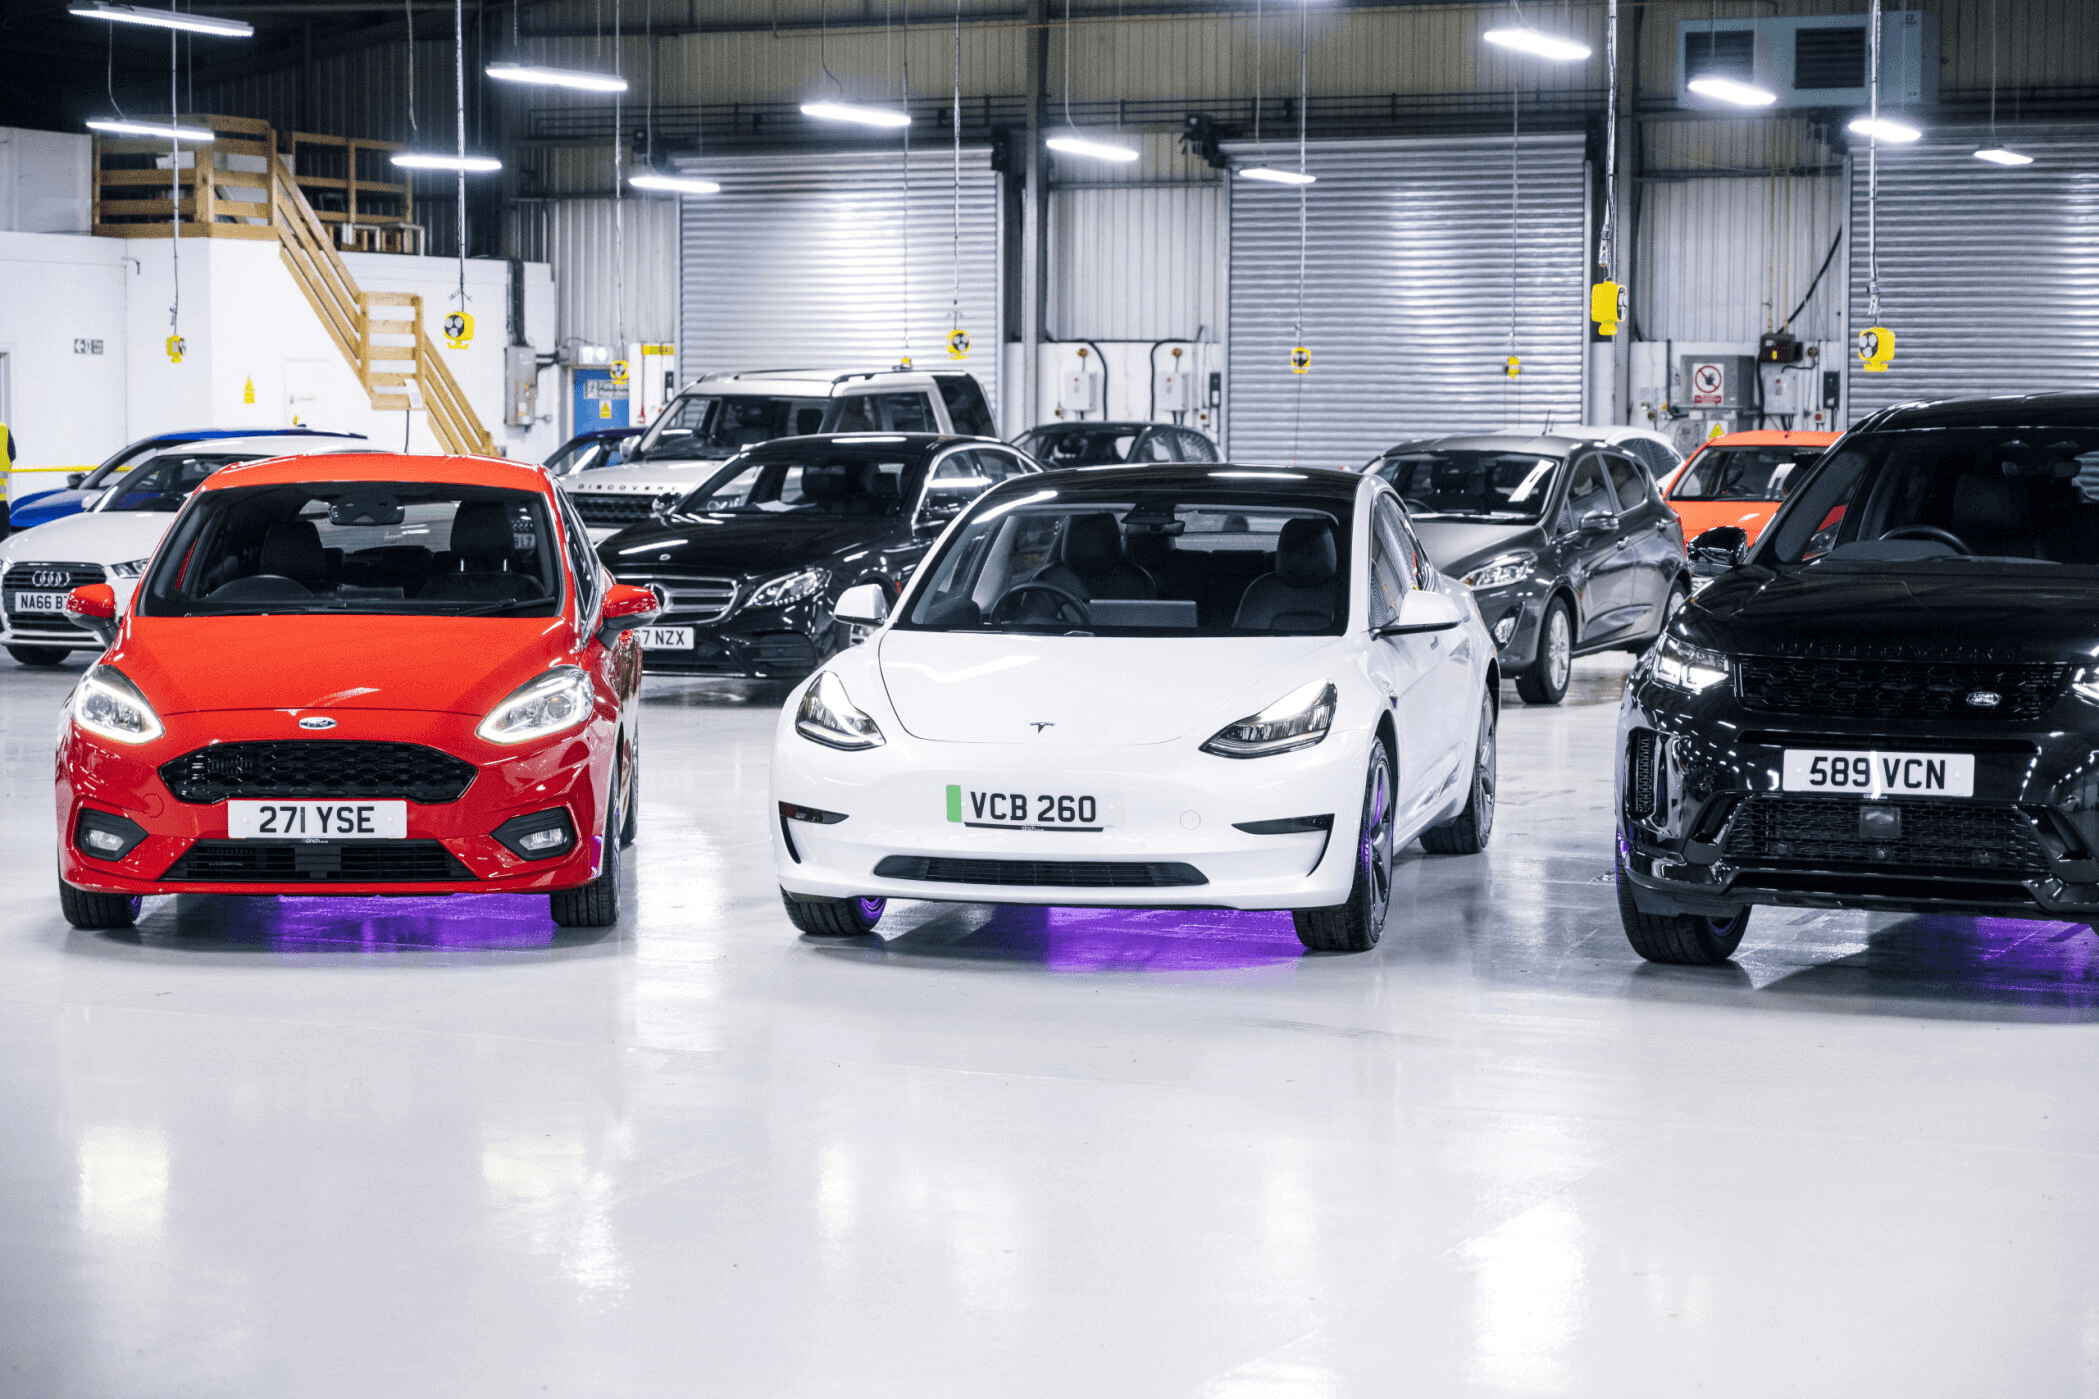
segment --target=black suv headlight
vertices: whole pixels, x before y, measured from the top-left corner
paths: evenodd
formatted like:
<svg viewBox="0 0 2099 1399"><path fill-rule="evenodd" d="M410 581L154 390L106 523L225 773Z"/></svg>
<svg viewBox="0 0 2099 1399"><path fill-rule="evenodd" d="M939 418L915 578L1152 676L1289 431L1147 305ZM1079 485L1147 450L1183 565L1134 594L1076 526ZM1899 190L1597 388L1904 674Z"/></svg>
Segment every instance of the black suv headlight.
<svg viewBox="0 0 2099 1399"><path fill-rule="evenodd" d="M1692 644L1674 635L1665 635L1656 647L1652 675L1661 683L1688 693L1701 692L1727 680L1730 674L1730 664L1727 656L1720 652Z"/></svg>

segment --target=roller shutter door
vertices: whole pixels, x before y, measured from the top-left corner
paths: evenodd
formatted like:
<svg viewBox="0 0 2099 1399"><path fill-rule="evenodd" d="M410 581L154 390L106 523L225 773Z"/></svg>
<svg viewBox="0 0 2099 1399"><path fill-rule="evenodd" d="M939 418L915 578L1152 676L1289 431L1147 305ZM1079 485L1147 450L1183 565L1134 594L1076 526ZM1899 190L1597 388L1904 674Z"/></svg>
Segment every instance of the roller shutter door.
<svg viewBox="0 0 2099 1399"><path fill-rule="evenodd" d="M997 180L984 150L963 150L959 258L956 253L951 151L940 148L912 155L907 219L901 156L894 152L706 159L691 170L723 185L720 194L682 199L681 242L680 374L688 379L710 371L800 367L852 370L893 366L906 349L920 369L963 368L975 374L996 409L1001 328L999 287L1000 205ZM947 357L955 265L961 266L960 320L972 339L969 357L958 364Z"/></svg>
<svg viewBox="0 0 2099 1399"><path fill-rule="evenodd" d="M1587 277L1587 191L1582 137L1545 134L1520 141L1521 211L1512 211L1511 185L1519 150L1506 138L1312 143L1310 172L1303 342L1312 354L1309 374L1292 374L1289 361L1299 276L1298 190L1237 179L1230 182L1227 446L1233 461L1352 467L1408 437L1581 421ZM1522 373L1512 382L1504 372L1513 300ZM1296 149L1270 144L1267 160L1294 167ZM1512 226L1521 228L1520 256L1512 257Z"/></svg>
<svg viewBox="0 0 2099 1399"><path fill-rule="evenodd" d="M1883 147L1880 153L1878 237L1882 322L1897 333L1896 356L1886 373L1865 373L1853 357L1848 385L1851 420L1892 404L1923 399L2099 388L2099 175L2099 126L1999 128L1999 142L2037 158L2034 165L2007 169L1976 160L1971 152L1990 143L1986 127L1935 131L1908 147ZM1866 159L1861 149L1853 153L1849 309L1853 332L1868 326Z"/></svg>

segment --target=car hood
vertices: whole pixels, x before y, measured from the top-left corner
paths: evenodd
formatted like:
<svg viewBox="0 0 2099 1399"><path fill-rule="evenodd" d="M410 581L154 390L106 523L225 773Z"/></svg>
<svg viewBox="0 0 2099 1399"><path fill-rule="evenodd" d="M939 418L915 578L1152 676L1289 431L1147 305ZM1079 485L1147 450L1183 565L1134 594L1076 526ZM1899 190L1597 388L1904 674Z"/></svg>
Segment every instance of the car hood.
<svg viewBox="0 0 2099 1399"><path fill-rule="evenodd" d="M1473 566L1518 548L1541 548L1544 543L1543 530L1535 522L1484 522L1459 519L1416 518L1413 523L1423 548L1441 571L1454 577L1463 577Z"/></svg>
<svg viewBox="0 0 2099 1399"><path fill-rule="evenodd" d="M399 710L484 715L513 690L566 656L570 636L565 618L380 617L351 615L184 618L133 617L107 661L124 671L162 715L218 710Z"/></svg>
<svg viewBox="0 0 2099 1399"><path fill-rule="evenodd" d="M682 459L672 461L650 461L589 470L560 478L562 488L581 493L659 494L667 490L687 492L702 484L723 466L728 458Z"/></svg>
<svg viewBox="0 0 2099 1399"><path fill-rule="evenodd" d="M638 524L607 539L599 547L600 558L619 576L625 571L649 572L659 568L717 571L725 575L770 574L821 561L831 554L891 533L904 524L899 517L714 513L676 516Z"/></svg>
<svg viewBox="0 0 2099 1399"><path fill-rule="evenodd" d="M2099 569L1953 563L1929 566L1827 560L1792 569L1738 568L1722 576L1686 610L1685 622L1695 637L1725 650L1754 654L1872 655L1887 652L1925 656L1964 653L2060 659L2090 659L2099 647Z"/></svg>
<svg viewBox="0 0 2099 1399"><path fill-rule="evenodd" d="M1237 719L1259 711L1300 685L1334 675L1346 662L1344 638L1085 638L888 631L879 639L879 667L888 698L906 732L925 740L965 743L1033 743L1061 747L1157 744L1190 737L1203 738Z"/></svg>
<svg viewBox="0 0 2099 1399"><path fill-rule="evenodd" d="M173 512L118 511L71 515L26 529L7 538L0 548L8 559L18 562L47 561L113 563L127 562L150 556L177 517Z"/></svg>

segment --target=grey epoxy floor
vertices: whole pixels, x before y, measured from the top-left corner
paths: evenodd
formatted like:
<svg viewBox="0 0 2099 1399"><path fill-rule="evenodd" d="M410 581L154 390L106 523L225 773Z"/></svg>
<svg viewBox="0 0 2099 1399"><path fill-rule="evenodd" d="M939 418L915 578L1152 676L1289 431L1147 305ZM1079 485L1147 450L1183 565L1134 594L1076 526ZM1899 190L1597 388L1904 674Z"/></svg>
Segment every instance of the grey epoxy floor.
<svg viewBox="0 0 2099 1399"><path fill-rule="evenodd" d="M1608 748L1622 663L1593 661L1565 709L1506 712L1500 830L1483 858L1406 857L1384 946L1368 957L1303 958L1284 917L893 907L879 943L829 947L797 940L779 912L763 834L766 756L776 697L651 681L645 797L631 918L606 937L555 935L541 900L155 900L136 934L73 933L60 920L51 879L50 745L67 674L0 671L0 1395L21 1396L1202 1396L1211 1399L1393 1395L2075 1395L2099 1391L2099 958L2081 926L1760 911L1738 966L1694 972L1639 965L1621 939L1608 878Z"/></svg>

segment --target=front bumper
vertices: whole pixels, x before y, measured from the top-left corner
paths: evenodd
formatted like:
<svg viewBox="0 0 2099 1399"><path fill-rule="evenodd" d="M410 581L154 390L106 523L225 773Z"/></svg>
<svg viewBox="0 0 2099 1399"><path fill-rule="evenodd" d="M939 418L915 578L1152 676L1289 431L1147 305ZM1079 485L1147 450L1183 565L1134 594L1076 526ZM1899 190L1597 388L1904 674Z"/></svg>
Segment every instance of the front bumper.
<svg viewBox="0 0 2099 1399"><path fill-rule="evenodd" d="M59 877L83 889L136 895L182 893L339 895L543 892L580 886L595 878L601 857L615 724L600 716L579 730L514 750L475 738L469 716L388 711L341 711L328 739L422 744L473 763L478 771L459 799L443 803L408 802L406 841L341 842L364 847L348 858L331 859L325 842L230 841L225 802L193 803L179 800L160 777L159 765L215 742L286 740L286 717L279 711L165 715L166 735L134 748L107 742L66 723L59 742L56 791ZM565 807L577 840L565 854L542 860L520 859L492 834L512 817ZM145 838L118 861L88 856L73 843L83 807L121 817L146 830ZM302 846L277 862L292 872L259 879L214 877L193 867L227 869L226 855L261 857L262 846ZM362 878L354 870L380 868L399 873L419 864L416 878Z"/></svg>
<svg viewBox="0 0 2099 1399"><path fill-rule="evenodd" d="M717 620L702 622L670 612L652 621L652 627L691 627L695 635L692 649L648 649L643 652L643 670L650 674L762 679L798 680L808 675L845 645L844 628L833 620L828 598L811 598L782 607L739 607Z"/></svg>
<svg viewBox="0 0 2099 1399"><path fill-rule="evenodd" d="M1551 584L1534 576L1507 586L1474 591L1474 598L1490 635L1495 641L1503 672L1512 675L1533 665L1537 659L1544 611L1552 592Z"/></svg>
<svg viewBox="0 0 2099 1399"><path fill-rule="evenodd" d="M2031 723L1983 724L1952 721L1871 721L1768 715L1746 710L1726 682L1693 696L1656 684L1643 668L1635 672L1622 705L1615 762L1620 861L1642 911L1725 916L1751 904L2054 917L2085 921L2099 915L2099 712L2068 696ZM1786 748L1971 753L1976 757L1972 798L1824 796L1782 792L1782 754ZM1891 810L1901 824L1892 838L1885 823Z"/></svg>

